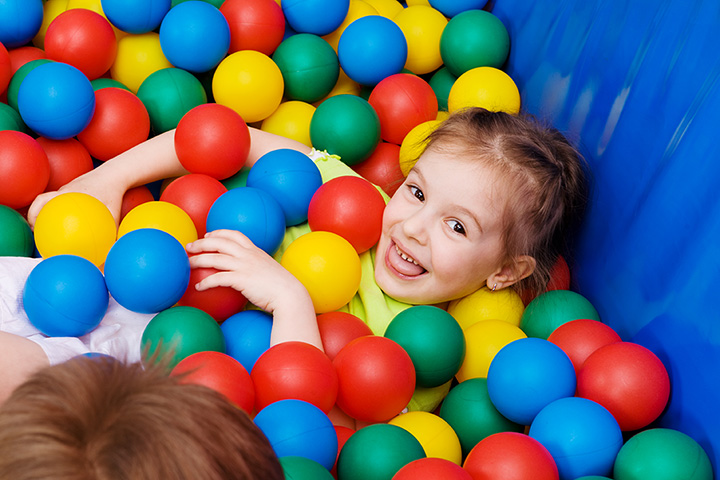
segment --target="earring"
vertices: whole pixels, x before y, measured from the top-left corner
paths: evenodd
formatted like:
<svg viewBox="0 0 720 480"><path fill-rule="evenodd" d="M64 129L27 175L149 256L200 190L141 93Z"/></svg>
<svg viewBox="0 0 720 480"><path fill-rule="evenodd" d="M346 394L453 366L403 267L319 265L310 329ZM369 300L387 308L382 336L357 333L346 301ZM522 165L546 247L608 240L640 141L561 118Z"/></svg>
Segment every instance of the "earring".
<svg viewBox="0 0 720 480"><path fill-rule="evenodd" d="M495 292L497 287L497 283L494 283L493 287L492 288L492 292Z"/></svg>

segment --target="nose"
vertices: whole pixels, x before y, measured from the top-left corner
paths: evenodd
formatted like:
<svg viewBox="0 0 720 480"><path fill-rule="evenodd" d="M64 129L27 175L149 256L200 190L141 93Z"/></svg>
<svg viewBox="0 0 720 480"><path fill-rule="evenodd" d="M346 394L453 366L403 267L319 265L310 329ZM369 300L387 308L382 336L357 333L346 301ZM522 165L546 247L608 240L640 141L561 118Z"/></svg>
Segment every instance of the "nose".
<svg viewBox="0 0 720 480"><path fill-rule="evenodd" d="M402 225L402 230L405 235L421 244L425 244L427 237L427 230L429 227L429 220L425 214L423 208L417 210L403 220Z"/></svg>

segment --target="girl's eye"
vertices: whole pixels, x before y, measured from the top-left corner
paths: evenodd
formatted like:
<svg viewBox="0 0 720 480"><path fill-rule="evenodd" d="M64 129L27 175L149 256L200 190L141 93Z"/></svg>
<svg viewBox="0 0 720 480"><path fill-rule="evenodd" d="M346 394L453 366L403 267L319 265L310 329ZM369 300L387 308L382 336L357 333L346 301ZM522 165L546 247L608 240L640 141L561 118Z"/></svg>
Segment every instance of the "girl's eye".
<svg viewBox="0 0 720 480"><path fill-rule="evenodd" d="M455 220L448 220L447 223L452 229L454 232L460 234L464 236L466 235L466 231L464 227L459 221Z"/></svg>
<svg viewBox="0 0 720 480"><path fill-rule="evenodd" d="M418 200L423 201L425 200L423 192L417 187L413 185L409 186L411 194L417 198Z"/></svg>

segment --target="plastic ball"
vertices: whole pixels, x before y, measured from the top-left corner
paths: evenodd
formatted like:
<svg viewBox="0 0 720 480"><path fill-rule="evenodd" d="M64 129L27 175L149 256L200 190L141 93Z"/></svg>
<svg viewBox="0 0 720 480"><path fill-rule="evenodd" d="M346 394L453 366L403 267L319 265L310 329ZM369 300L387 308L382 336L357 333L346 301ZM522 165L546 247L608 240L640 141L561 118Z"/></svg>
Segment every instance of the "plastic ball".
<svg viewBox="0 0 720 480"><path fill-rule="evenodd" d="M707 453L703 449L693 438L679 431L666 428L653 428L636 434L624 444L617 455L614 466L613 477L617 480L639 480L643 479L664 480L713 480L712 466Z"/></svg>
<svg viewBox="0 0 720 480"><path fill-rule="evenodd" d="M272 196L280 205L284 213L286 226L298 225L307 221L308 217L308 207L314 194L322 184L322 179L320 171L313 161L306 155L296 150L288 149L277 149L262 155L251 168L247 178L247 186L263 190Z"/></svg>
<svg viewBox="0 0 720 480"><path fill-rule="evenodd" d="M38 32L41 26L43 17L43 4L42 0L5 0L0 5L0 41L5 47L10 49L23 46L32 40L32 39Z"/></svg>
<svg viewBox="0 0 720 480"><path fill-rule="evenodd" d="M501 69L507 58L510 47L510 37L501 20L491 13L483 10L469 10L461 13L451 19L443 32L439 45L443 62L449 71L456 77L474 68L485 66Z"/></svg>
<svg viewBox="0 0 720 480"><path fill-rule="evenodd" d="M535 480L559 480L558 469L553 458L548 450L538 441L524 434L515 432L501 432L489 436L482 440L470 451L463 465L465 470L469 472L474 480L492 480L501 478L505 480L523 480L531 478Z"/></svg>
<svg viewBox="0 0 720 480"><path fill-rule="evenodd" d="M586 359L595 351L601 347L612 343L621 342L621 337L612 328L596 320L584 319L578 319L566 323L556 328L548 338L549 341L557 345L566 353L573 363L576 373L581 369Z"/></svg>
<svg viewBox="0 0 720 480"><path fill-rule="evenodd" d="M12 130L27 133L27 128L19 114L14 108L4 103L0 102L0 131L7 130Z"/></svg>
<svg viewBox="0 0 720 480"><path fill-rule="evenodd" d="M453 429L457 435L462 448L463 457L467 456L476 444L485 438L496 433L505 432L522 432L524 427L504 417L491 402L487 389L487 378L473 378L453 386L442 403L439 412L440 417L446 421Z"/></svg>
<svg viewBox="0 0 720 480"><path fill-rule="evenodd" d="M435 119L420 124L413 128L405 137L400 145L399 158L400 168L405 178L411 169L417 161L420 156L424 151L427 144L427 139L429 135L442 121Z"/></svg>
<svg viewBox="0 0 720 480"><path fill-rule="evenodd" d="M569 267L564 257L560 255L557 258L550 271L550 278L546 285L545 291L556 290L570 290L571 276ZM524 289L521 294L523 301L527 306L533 299L537 297L538 293L527 289Z"/></svg>
<svg viewBox="0 0 720 480"><path fill-rule="evenodd" d="M118 41L116 58L111 68L111 77L127 86L132 92L136 93L145 79L156 71L172 67L172 65L164 55L160 43L159 34L152 32L142 34L122 36Z"/></svg>
<svg viewBox="0 0 720 480"><path fill-rule="evenodd" d="M405 68L418 75L430 73L441 67L443 63L441 56L440 45L441 37L448 22L444 15L432 7L423 5L407 6L392 19L403 32L407 42L408 52Z"/></svg>
<svg viewBox="0 0 720 480"><path fill-rule="evenodd" d="M307 102L315 102L325 97L333 88L338 80L339 72L339 65L336 53L328 43L320 37L307 33L299 33L284 40L276 49L272 57L282 73L285 86L285 97L291 100L299 100Z"/></svg>
<svg viewBox="0 0 720 480"><path fill-rule="evenodd" d="M0 237L0 256L10 256L31 257L34 250L34 243L33 234L25 218L15 210L7 206L0 204L0 229L3 233Z"/></svg>
<svg viewBox="0 0 720 480"><path fill-rule="evenodd" d="M428 0L430 5L440 11L447 17L453 17L467 10L480 10L484 8L487 3L487 0Z"/></svg>
<svg viewBox="0 0 720 480"><path fill-rule="evenodd" d="M403 467L413 461L427 457L420 443L411 433L400 427L388 424L379 423L364 427L356 432L347 440L340 453L337 464L338 477L344 480L385 479L389 480Z"/></svg>
<svg viewBox="0 0 720 480"><path fill-rule="evenodd" d="M361 86L356 82L349 78L341 68L338 80L335 86L328 95L326 99L336 95L347 94L357 96L361 95ZM323 100L314 104L317 106L325 100Z"/></svg>
<svg viewBox="0 0 720 480"><path fill-rule="evenodd" d="M10 56L8 52L6 47L0 42L0 94L5 91L9 83L13 73Z"/></svg>
<svg viewBox="0 0 720 480"><path fill-rule="evenodd" d="M102 78L97 78L91 81L91 85L96 92L101 89L110 87L121 88L130 91L128 87L124 85L120 82L111 78L100 77Z"/></svg>
<svg viewBox="0 0 720 480"><path fill-rule="evenodd" d="M285 456L278 459L284 472L285 478L295 480L334 480L333 476L324 466L317 462L308 458L297 456Z"/></svg>
<svg viewBox="0 0 720 480"><path fill-rule="evenodd" d="M255 389L248 371L236 360L227 354L215 351L201 351L183 358L171 371L171 376L180 376L180 384L196 384L204 386L216 391L226 397L229 401L249 414L252 413L255 397Z"/></svg>
<svg viewBox="0 0 720 480"><path fill-rule="evenodd" d="M82 257L90 261L97 266L101 266L105 261L109 251L114 244L117 236L117 228L111 213L104 204L92 196L81 193L69 192L57 196L48 201L39 212L35 224L34 230L36 246L41 256L45 258L61 254L70 254Z"/></svg>
<svg viewBox="0 0 720 480"><path fill-rule="evenodd" d="M59 15L67 10L68 0L44 0L43 15L42 22L37 33L32 40L32 44L40 49L44 49L44 41L46 33L50 23Z"/></svg>
<svg viewBox="0 0 720 480"><path fill-rule="evenodd" d="M191 268L189 283L184 295L178 300L178 305L189 306L197 308L211 315L216 321L221 322L233 315L241 311L247 304L247 300L242 293L230 287L220 286L201 291L196 290L195 285L205 278L220 271L213 268Z"/></svg>
<svg viewBox="0 0 720 480"><path fill-rule="evenodd" d="M120 221L122 221L127 214L138 205L155 200L155 198L149 188L145 184L137 187L134 187L126 191L123 197L120 216Z"/></svg>
<svg viewBox="0 0 720 480"><path fill-rule="evenodd" d="M645 427L655 420L665 410L670 394L670 382L667 370L660 359L650 350L638 344L627 342L618 342L600 347L588 356L578 373L577 396L590 399L607 408L617 421L622 431L633 431Z"/></svg>
<svg viewBox="0 0 720 480"><path fill-rule="evenodd" d="M281 258L281 265L297 278L307 289L312 301L316 313L324 313L338 309L350 301L357 291L360 283L361 273L360 261L357 252L349 242L338 235L330 232L317 231L308 233L299 237L288 246Z"/></svg>
<svg viewBox="0 0 720 480"><path fill-rule="evenodd" d="M459 370L465 357L465 340L462 329L449 313L435 306L419 305L408 308L397 314L390 323L385 331L384 336L398 343L408 354L412 359L416 374L416 382L418 387L435 387L443 384L451 380Z"/></svg>
<svg viewBox="0 0 720 480"><path fill-rule="evenodd" d="M268 193L260 189L249 187L234 188L223 194L214 202L208 213L206 224L207 231L223 229L237 230L245 235L259 248L272 255L279 247L284 237L285 231L285 216L279 203Z"/></svg>
<svg viewBox="0 0 720 480"><path fill-rule="evenodd" d="M462 459L461 448L458 438L451 426L444 420L440 417L432 413L421 411L413 411L398 415L387 423L398 426L406 430L414 436L420 443L427 457L441 458L452 462L459 465Z"/></svg>
<svg viewBox="0 0 720 480"><path fill-rule="evenodd" d="M216 321L206 313L192 307L180 306L175 306L161 311L149 321L141 337L141 353L145 362L167 362L167 366L172 370L183 359L199 352L213 351L223 353L225 352L225 344L223 335Z"/></svg>
<svg viewBox="0 0 720 480"><path fill-rule="evenodd" d="M231 316L220 325L226 342L226 353L236 359L250 372L257 360L270 346L270 339L272 324L272 316L263 311L255 310L245 310Z"/></svg>
<svg viewBox="0 0 720 480"><path fill-rule="evenodd" d="M53 139L63 139L73 137L83 130L91 120L95 107L95 95L89 80L80 70L67 64L56 62L51 62L36 66L25 77L18 91L18 110L24 122L34 131L42 136Z"/></svg>
<svg viewBox="0 0 720 480"><path fill-rule="evenodd" d="M180 4L170 10L163 19L159 31L161 47L166 58L176 67L193 72L205 72L217 66L227 53L230 45L230 29L227 21L221 12L211 4L201 1L189 1Z"/></svg>
<svg viewBox="0 0 720 480"><path fill-rule="evenodd" d="M18 107L18 97L20 86L28 73L38 66L49 63L52 61L45 58L37 58L26 62L17 68L15 72L12 76L8 85L6 93L7 95L7 104L17 111ZM15 52L14 50L9 53Z"/></svg>
<svg viewBox="0 0 720 480"><path fill-rule="evenodd" d="M70 138L63 140L53 140L38 136L37 141L47 155L50 171L49 179L47 184L46 191L55 191L72 180L83 174L88 172L94 168L92 159L86 148L75 138Z"/></svg>
<svg viewBox="0 0 720 480"><path fill-rule="evenodd" d="M455 318L464 330L477 322L490 319L506 321L512 325L519 326L525 307L518 293L512 289L507 288L496 291L492 291L485 286L470 295L450 302L447 311Z"/></svg>
<svg viewBox="0 0 720 480"><path fill-rule="evenodd" d="M160 230L169 234L177 240L182 247L198 239L194 224L189 215L178 206L168 202L160 201L150 201L137 206L125 215L118 228L118 239L132 231L150 228Z"/></svg>
<svg viewBox="0 0 720 480"><path fill-rule="evenodd" d="M209 103L196 106L186 113L179 121L174 136L175 151L181 164L190 172L204 174L219 180L227 178L235 174L245 165L251 144L251 138L247 125L241 116L228 107L218 104Z"/></svg>
<svg viewBox="0 0 720 480"><path fill-rule="evenodd" d="M548 338L556 328L563 324L576 319L588 319L600 321L599 314L592 304L583 296L570 290L552 290L544 293L535 298L525 309L522 316L520 326L529 337Z"/></svg>
<svg viewBox="0 0 720 480"><path fill-rule="evenodd" d="M519 112L521 104L520 94L517 86L511 77L503 71L493 67L484 66L471 69L459 76L452 86L448 98L448 109L450 113L469 107L481 107L491 111L502 111L513 115Z"/></svg>
<svg viewBox="0 0 720 480"><path fill-rule="evenodd" d="M358 420L371 423L385 422L397 415L407 406L415 390L415 373L412 361L406 351L392 340L377 336L364 336L351 341L337 354L333 361L338 375L339 384L337 404L345 413Z"/></svg>
<svg viewBox="0 0 720 480"><path fill-rule="evenodd" d="M144 79L137 90L137 95L146 107L150 117L152 130L157 134L176 128L183 117L193 109L207 102L207 95L199 79L189 72L176 68L166 68L154 72Z"/></svg>
<svg viewBox="0 0 720 480"><path fill-rule="evenodd" d="M230 27L230 42L229 53L245 50L254 50L269 56L273 53L282 40L285 32L285 19L280 5L274 0L225 0L220 7L220 11L225 17Z"/></svg>
<svg viewBox="0 0 720 480"><path fill-rule="evenodd" d="M282 73L277 65L265 54L250 50L243 50L231 54L221 61L213 75L212 84L212 90L215 101L220 104L228 106L237 112L246 122L251 123L263 120L273 113L280 104L283 96L284 84Z"/></svg>
<svg viewBox="0 0 720 480"><path fill-rule="evenodd" d="M142 34L150 32L160 26L163 19L169 11L171 7L171 0L102 0L102 6L103 10L110 22L122 31L133 34Z"/></svg>
<svg viewBox="0 0 720 480"><path fill-rule="evenodd" d="M44 41L44 48L48 59L69 64L77 68L91 80L95 79L108 72L114 61L117 51L117 41L111 25L103 16L90 10L80 8L65 11L56 17L48 27Z"/></svg>
<svg viewBox="0 0 720 480"><path fill-rule="evenodd" d="M277 109L272 114L262 121L261 130L295 140L309 147L313 147L310 138L310 123L316 109L314 106L302 101L293 100L281 103Z"/></svg>
<svg viewBox="0 0 720 480"><path fill-rule="evenodd" d="M328 98L317 107L310 124L310 135L313 146L319 150L326 150L332 154L338 155L343 162L351 166L363 161L369 157L377 146L380 140L380 122L377 114L371 105L361 97L345 94L340 94Z"/></svg>
<svg viewBox="0 0 720 480"><path fill-rule="evenodd" d="M356 338L374 334L369 326L358 317L346 312L334 311L321 314L317 316L317 322L320 333L324 351L329 359L332 361L343 347Z"/></svg>
<svg viewBox="0 0 720 480"><path fill-rule="evenodd" d="M430 79L429 83L435 93L438 103L438 107L440 111L447 111L448 107L448 97L453 85L457 78L446 67L442 67L435 72Z"/></svg>
<svg viewBox="0 0 720 480"><path fill-rule="evenodd" d="M448 460L437 458L428 457L415 460L407 464L399 470L392 478L392 480L413 480L418 478L422 478L428 480L473 480L468 472L458 465Z"/></svg>
<svg viewBox="0 0 720 480"><path fill-rule="evenodd" d="M189 260L183 246L171 234L152 228L142 228L127 233L119 238L109 251L105 264L105 274L108 290L118 303L129 310L140 313L154 313L169 308L179 300L187 288L190 274Z"/></svg>
<svg viewBox="0 0 720 480"><path fill-rule="evenodd" d="M33 46L24 46L8 50L8 54L10 58L11 70L13 73L17 73L20 68L31 61L42 59L47 60L44 50Z"/></svg>
<svg viewBox="0 0 720 480"><path fill-rule="evenodd" d="M382 80L373 88L368 100L377 113L380 121L381 131L381 138L386 141L400 145L409 132L418 125L436 118L438 110L438 102L432 87L423 79L414 75L401 73L389 76Z"/></svg>
<svg viewBox="0 0 720 480"><path fill-rule="evenodd" d="M263 409L255 416L254 421L258 428L265 434L278 457L291 456L299 456L311 459L319 463L328 470L334 465L338 448L337 436L331 421L324 412L312 404L297 399L287 399L274 402Z"/></svg>
<svg viewBox="0 0 720 480"><path fill-rule="evenodd" d="M81 336L96 328L100 323L108 307L109 297L103 276L99 269L88 260L74 255L59 255L43 260L35 266L27 278L23 292L23 306L31 323L46 336Z"/></svg>
<svg viewBox="0 0 720 480"><path fill-rule="evenodd" d="M404 178L399 163L399 155L400 149L399 145L384 142L380 142L370 156L365 160L352 166L353 170L364 178L381 188L388 196L392 196L403 182Z"/></svg>
<svg viewBox="0 0 720 480"><path fill-rule="evenodd" d="M473 324L464 331L466 342L466 356L456 376L459 382L472 378L487 378L490 364L500 350L513 341L526 338L525 333L518 327L501 320L487 320Z"/></svg>
<svg viewBox="0 0 720 480"><path fill-rule="evenodd" d="M335 404L338 390L338 377L329 358L320 350L316 347L307 343L295 341L289 341L272 346L258 358L250 373L256 389L256 400L255 407L258 412L270 404L283 399L296 399L305 401L314 405L327 414Z"/></svg>
<svg viewBox="0 0 720 480"><path fill-rule="evenodd" d="M190 216L196 229L198 238L202 238L206 232L206 218L212 204L223 194L229 191L220 181L208 175L195 173L182 176L169 183L160 196L160 201L168 202L179 207Z"/></svg>
<svg viewBox="0 0 720 480"><path fill-rule="evenodd" d="M293 30L299 33L309 33L322 36L330 33L337 29L345 18L348 12L350 0L285 0L281 5L286 21Z"/></svg>
<svg viewBox="0 0 720 480"><path fill-rule="evenodd" d="M348 12L341 24L329 34L322 36L334 50L336 53L338 47L339 39L347 26L359 18L370 15L377 15L378 13L376 9L368 3L362 0L350 0Z"/></svg>
<svg viewBox="0 0 720 480"><path fill-rule="evenodd" d="M6 130L0 132L0 205L5 205L14 208L20 208L31 204L35 197L46 189L50 175L50 168L47 156L38 142L27 134L18 131Z"/></svg>
<svg viewBox="0 0 720 480"><path fill-rule="evenodd" d="M374 8L375 8L378 14L390 19L394 18L404 7L398 0L363 0L365 1Z"/></svg>
<svg viewBox="0 0 720 480"><path fill-rule="evenodd" d="M350 78L362 85L374 86L384 78L400 72L403 68L408 58L408 45L402 30L391 20L381 16L373 15L357 19L345 29L340 38L338 45L338 56L341 67Z"/></svg>

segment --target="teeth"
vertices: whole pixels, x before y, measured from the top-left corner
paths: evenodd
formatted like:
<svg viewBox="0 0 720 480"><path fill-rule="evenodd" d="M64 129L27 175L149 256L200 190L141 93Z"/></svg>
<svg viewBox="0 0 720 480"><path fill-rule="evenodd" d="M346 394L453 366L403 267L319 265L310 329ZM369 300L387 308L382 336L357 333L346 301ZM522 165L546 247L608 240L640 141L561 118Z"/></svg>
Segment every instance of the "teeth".
<svg viewBox="0 0 720 480"><path fill-rule="evenodd" d="M396 251L401 258L410 263L412 263L416 265L420 265L411 257L410 257L400 250L398 246L396 244Z"/></svg>

